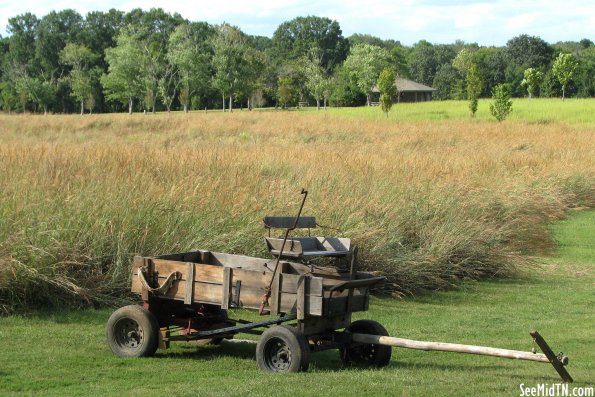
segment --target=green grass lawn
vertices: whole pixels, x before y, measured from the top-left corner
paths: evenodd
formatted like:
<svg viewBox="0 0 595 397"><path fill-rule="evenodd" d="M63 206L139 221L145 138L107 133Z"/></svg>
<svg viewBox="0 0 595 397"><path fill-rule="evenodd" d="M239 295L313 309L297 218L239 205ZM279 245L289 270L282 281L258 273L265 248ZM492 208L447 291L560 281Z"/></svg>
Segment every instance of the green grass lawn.
<svg viewBox="0 0 595 397"><path fill-rule="evenodd" d="M530 99L513 98L513 110L507 120L514 121L520 121L537 124L547 124L558 122L573 124L587 124L595 127L595 99L567 99L563 101L558 98L541 99L541 98ZM489 120L496 122L495 118L490 114L489 105L493 101L489 99L480 99L475 119L471 119L467 101L438 101L395 104L389 114L388 120L415 121L439 121L452 120L461 121L471 120L482 121ZM326 112L337 115L353 116L357 118L386 119L380 107L355 107L353 108L328 108ZM314 106L300 111L317 111Z"/></svg>
<svg viewBox="0 0 595 397"><path fill-rule="evenodd" d="M559 383L558 375L549 364L535 363L461 354L394 349L391 364L382 370L347 370L341 368L336 350L314 354L309 373L279 375L263 373L256 369L254 344L225 343L221 346L195 347L179 343L149 359L121 359L112 355L105 342L105 325L111 310L57 312L0 318L0 395L201 395L274 395L309 396L313 395L466 396L490 395L519 396L519 384L531 387L541 383ZM375 319L384 324L391 335L414 339L465 343L523 350L531 350L530 330L538 329L556 352L562 350L570 359L568 369L575 380L574 386L595 387L595 293L595 212L577 212L567 220L552 226L560 247L555 257L539 259L534 271L518 279L465 284L459 291L440 292L413 299L372 299L370 311L359 316Z"/></svg>

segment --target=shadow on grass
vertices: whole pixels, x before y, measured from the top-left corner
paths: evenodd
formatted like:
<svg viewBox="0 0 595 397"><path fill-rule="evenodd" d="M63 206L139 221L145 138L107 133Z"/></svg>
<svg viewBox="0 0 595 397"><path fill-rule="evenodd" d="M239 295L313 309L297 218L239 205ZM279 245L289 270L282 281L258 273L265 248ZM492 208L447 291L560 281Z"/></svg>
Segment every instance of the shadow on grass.
<svg viewBox="0 0 595 397"><path fill-rule="evenodd" d="M236 359L244 359L254 361L256 354L256 343L242 342L224 342L220 345L209 345L197 347L184 347L182 351L176 351L158 352L154 357L158 359L162 358L175 359L185 359L207 361L219 359L223 357L228 357ZM399 361L393 359L387 368L397 370L417 370L442 371L446 372L451 371L459 371L464 372L480 370L501 370L504 374L508 367L496 363L479 365L473 364L465 364L419 363ZM329 350L311 354L311 370L326 372L336 372L354 370L370 370L370 368L351 367L347 367L342 364L337 350Z"/></svg>

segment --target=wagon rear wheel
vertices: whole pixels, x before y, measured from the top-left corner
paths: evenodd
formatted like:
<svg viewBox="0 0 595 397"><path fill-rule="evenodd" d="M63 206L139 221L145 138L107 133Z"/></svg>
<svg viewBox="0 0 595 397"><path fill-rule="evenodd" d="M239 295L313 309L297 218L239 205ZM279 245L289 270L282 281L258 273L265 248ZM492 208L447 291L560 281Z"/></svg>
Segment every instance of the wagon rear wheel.
<svg viewBox="0 0 595 397"><path fill-rule="evenodd" d="M307 340L303 334L293 327L281 325L272 327L265 331L262 335L257 345L256 352L256 358L259 368L268 372L298 372L307 370L310 362L310 351Z"/></svg>
<svg viewBox="0 0 595 397"><path fill-rule="evenodd" d="M119 357L144 357L153 355L158 347L158 339L159 325L154 315L143 307L136 305L129 305L116 310L110 317L107 324L107 342L112 352Z"/></svg>
<svg viewBox="0 0 595 397"><path fill-rule="evenodd" d="M374 344L365 344L354 342L350 342L339 349L341 359L345 366L349 366L370 367L370 366L379 368L387 366L391 360L392 348L389 346ZM387 330L378 322L371 320L359 320L350 324L346 331L353 333L358 333L385 336L389 336Z"/></svg>

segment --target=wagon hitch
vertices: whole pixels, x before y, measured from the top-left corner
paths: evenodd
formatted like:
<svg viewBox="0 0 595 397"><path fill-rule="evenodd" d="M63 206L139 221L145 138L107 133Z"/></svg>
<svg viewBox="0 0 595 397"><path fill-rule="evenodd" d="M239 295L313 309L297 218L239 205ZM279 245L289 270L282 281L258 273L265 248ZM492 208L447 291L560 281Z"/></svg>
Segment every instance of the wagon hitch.
<svg viewBox="0 0 595 397"><path fill-rule="evenodd" d="M568 362L568 358L561 353L557 355L553 352L542 336L537 331L529 332L534 341L544 353L528 352L497 348L450 343L421 341L385 336L374 335L359 333L351 333L349 336L351 341L356 343L382 345L396 347L401 347L410 349L432 351L441 351L482 355L547 363L551 363L564 382L571 383L573 379L564 367Z"/></svg>

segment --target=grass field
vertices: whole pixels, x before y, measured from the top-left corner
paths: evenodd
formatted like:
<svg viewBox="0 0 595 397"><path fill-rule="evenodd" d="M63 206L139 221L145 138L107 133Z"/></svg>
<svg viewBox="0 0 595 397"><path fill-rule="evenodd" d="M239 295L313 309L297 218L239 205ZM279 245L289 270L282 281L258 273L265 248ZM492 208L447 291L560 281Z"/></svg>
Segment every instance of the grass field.
<svg viewBox="0 0 595 397"><path fill-rule="evenodd" d="M341 370L336 351L314 354L309 373L277 375L265 374L256 369L254 345L225 343L221 346L194 347L180 343L150 359L119 359L112 355L105 342L105 325L111 310L97 310L39 312L31 315L0 318L0 395L189 395L216 396L220 395L367 396L519 396L521 383L530 388L540 383L556 384L560 381L551 365L461 354L394 349L391 364L383 370ZM561 349L571 360L567 368L576 381L571 387L595 387L595 319L593 315L595 276L595 212L577 212L568 219L552 226L559 247L553 257L536 259L540 265L534 271L516 279L465 284L463 289L403 299L373 299L370 311L359 316L375 319L385 324L391 335L414 339L458 342L524 350L531 350L530 330L538 329L557 353ZM234 315L254 315L235 311Z"/></svg>
<svg viewBox="0 0 595 397"><path fill-rule="evenodd" d="M0 115L0 312L14 312L36 307L105 305L123 297L127 288L129 260L134 253L155 254L198 248L264 256L262 216L294 213L297 207L300 187L311 191L305 212L317 216L321 224L338 228L363 247L361 259L365 267L382 271L390 277L392 292L409 295L425 290L448 289L466 280L513 276L531 266L527 254L545 253L553 247L547 224L563 217L569 208L595 206L595 160L593 100L516 100L512 119L501 124L485 119L486 103L482 102L477 120L467 119L465 102L399 104L387 121L378 109L337 109L325 111L199 112L189 114L61 116Z"/></svg>
<svg viewBox="0 0 595 397"><path fill-rule="evenodd" d="M595 127L595 99L568 99L564 101L560 99L518 99L513 99L513 110L507 120L514 122L525 122L530 124L547 125L554 123L585 124ZM389 114L388 121L465 121L469 119L468 101L443 101L441 102L406 103L396 105ZM380 120L387 117L377 108L371 110L364 107L350 109L348 113L353 116ZM479 101L475 122L489 121L496 123L489 109L489 105L492 100L484 99ZM345 115L344 109L328 109L330 113L334 112Z"/></svg>

